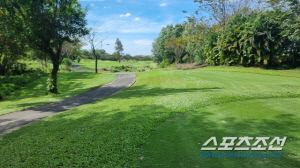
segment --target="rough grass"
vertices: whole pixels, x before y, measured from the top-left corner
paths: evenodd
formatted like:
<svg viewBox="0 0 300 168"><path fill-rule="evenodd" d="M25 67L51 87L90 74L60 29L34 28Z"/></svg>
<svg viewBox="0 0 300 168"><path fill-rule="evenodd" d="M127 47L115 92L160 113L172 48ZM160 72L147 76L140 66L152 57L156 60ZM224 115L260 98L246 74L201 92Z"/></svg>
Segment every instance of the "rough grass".
<svg viewBox="0 0 300 168"><path fill-rule="evenodd" d="M143 68L145 66L156 67L156 64L151 61L147 61L131 62L123 62L119 63L118 61L106 61L98 60L98 66L97 64L98 70L100 70L104 68L111 68L113 66L123 66L121 65L128 66L133 66L137 68L138 67ZM84 59L79 63L80 65L80 67L78 68L83 69L89 71L95 71L95 60L89 59Z"/></svg>
<svg viewBox="0 0 300 168"><path fill-rule="evenodd" d="M170 68L154 70L141 73L137 73L137 83L130 88L104 99L66 112L60 113L4 136L0 140L0 163L1 167L95 167L135 167L139 166L150 167L180 167L199 166L199 160L200 146L196 143L200 135L199 143L212 135L220 136L243 135L253 136L257 133L262 136L284 136L284 132L288 136L292 135L295 140L285 148L284 154L293 153L294 156L299 156L299 133L295 132L299 127L297 110L299 105L295 105L300 96L300 72L292 72L294 77L287 77L285 71L269 71L256 69L248 73L241 68L208 67L189 71L174 70ZM168 140L166 147L156 153L161 157L162 151L169 153L166 157L176 161L173 166L168 159L158 160L153 158L154 153L151 148L147 148L147 144L153 144L153 148L159 148L160 142L154 145L155 133L161 132L166 125L170 125L168 136L172 139L181 138L180 147ZM227 161L229 160L218 160L218 166L225 167L252 167L248 159ZM292 168L297 162L297 157L291 157L289 163L287 159L269 160L263 164L269 167L284 164ZM229 107L241 105L238 101L254 101L249 105L250 110L245 110L237 116L239 109L231 113ZM274 114L270 112L263 114L272 103L283 102L281 108L275 107L278 111ZM264 107L264 103L259 100L268 100L270 97L276 101L272 102L261 111L256 111L257 108ZM204 168L214 164L215 160L200 161ZM180 118L179 124L173 123L168 124L173 117ZM193 134L184 139L183 128L189 128L186 134ZM228 111L218 111L215 107L228 104L221 108ZM257 115L257 120L250 124L252 117ZM289 104L285 102L290 98L295 98ZM190 165L186 162L192 159L196 159ZM226 126L222 125L221 119L226 121ZM260 115L249 114L255 111ZM288 111L281 109L285 107L289 107ZM255 101L263 103L258 105ZM176 151L176 147L181 149ZM182 125L182 129L178 128Z"/></svg>
<svg viewBox="0 0 300 168"><path fill-rule="evenodd" d="M58 89L60 93L56 95L52 94L46 95L47 91L47 87L46 85L48 77L43 77L37 80L31 82L26 85L20 89L14 92L9 96L5 97L5 99L0 102L0 115L5 114L16 111L18 111L32 107L57 101L61 100L81 94L86 92L96 87L110 82L116 78L116 74L97 74L85 72L78 73L76 72L65 72L58 74Z"/></svg>

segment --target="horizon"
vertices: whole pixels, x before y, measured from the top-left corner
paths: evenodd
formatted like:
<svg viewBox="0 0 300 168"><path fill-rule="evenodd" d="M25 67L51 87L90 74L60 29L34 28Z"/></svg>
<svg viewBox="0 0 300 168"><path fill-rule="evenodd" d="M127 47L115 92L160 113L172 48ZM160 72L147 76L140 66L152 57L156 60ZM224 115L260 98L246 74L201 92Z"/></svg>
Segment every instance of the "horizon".
<svg viewBox="0 0 300 168"><path fill-rule="evenodd" d="M86 16L87 23L87 27L100 26L103 31L107 31L109 35L107 39L103 43L103 48L107 53L111 54L116 51L114 50L116 38L119 38L123 45L124 50L123 54L129 54L133 56L142 55L152 55L151 48L152 50L152 44L159 35L162 28L168 25L173 24L173 25L182 23L186 20L186 16L195 12L199 8L193 0L185 1L176 0L172 1L164 0L145 0L141 1L135 0L130 0L126 1L120 0L115 0L111 1L105 0L78 0L84 9L86 7L89 9ZM81 48L90 50L90 45L86 45ZM182 13L183 10L189 13ZM96 49L101 49L100 47Z"/></svg>

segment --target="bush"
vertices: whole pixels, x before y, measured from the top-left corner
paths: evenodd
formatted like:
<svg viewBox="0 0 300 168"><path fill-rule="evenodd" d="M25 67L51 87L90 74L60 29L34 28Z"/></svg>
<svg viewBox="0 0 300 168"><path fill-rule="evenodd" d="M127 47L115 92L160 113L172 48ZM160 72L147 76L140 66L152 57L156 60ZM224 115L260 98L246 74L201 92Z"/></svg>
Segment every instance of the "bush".
<svg viewBox="0 0 300 168"><path fill-rule="evenodd" d="M69 71L70 73L71 69L70 66L65 66L65 70Z"/></svg>
<svg viewBox="0 0 300 168"><path fill-rule="evenodd" d="M185 67L181 68L181 70L188 70L186 69L188 68Z"/></svg>
<svg viewBox="0 0 300 168"><path fill-rule="evenodd" d="M64 58L62 62L64 66L65 65L71 67L72 65L72 60L68 58Z"/></svg>
<svg viewBox="0 0 300 168"><path fill-rule="evenodd" d="M20 75L26 72L27 68L26 64L22 63L19 63L17 62L13 64L11 68L11 73L14 75Z"/></svg>
<svg viewBox="0 0 300 168"><path fill-rule="evenodd" d="M81 60L81 57L79 55L76 59L79 64Z"/></svg>
<svg viewBox="0 0 300 168"><path fill-rule="evenodd" d="M160 68L165 68L166 66L165 62L163 60L159 65Z"/></svg>
<svg viewBox="0 0 300 168"><path fill-rule="evenodd" d="M1 96L1 91L0 94L0 100L4 99L3 98L2 94Z"/></svg>
<svg viewBox="0 0 300 168"><path fill-rule="evenodd" d="M21 74L23 75L7 76L0 76L0 87L2 100L5 97L10 95L10 94L16 90L20 89L20 88L28 83L40 78L46 75L42 70L38 69L37 70L31 73Z"/></svg>

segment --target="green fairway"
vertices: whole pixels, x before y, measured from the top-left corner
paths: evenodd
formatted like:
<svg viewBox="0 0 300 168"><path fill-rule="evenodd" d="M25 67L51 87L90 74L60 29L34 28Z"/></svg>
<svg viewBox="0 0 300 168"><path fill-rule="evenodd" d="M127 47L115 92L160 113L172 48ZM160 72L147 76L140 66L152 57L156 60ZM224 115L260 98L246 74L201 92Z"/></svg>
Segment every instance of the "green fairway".
<svg viewBox="0 0 300 168"><path fill-rule="evenodd" d="M5 100L0 101L0 115L5 114L12 112L21 110L36 106L53 102L65 99L71 97L75 96L88 91L94 88L110 82L116 78L116 74L97 74L85 72L77 73L79 72L66 72L62 73L59 73L58 78L58 82L59 90L60 94L52 94L46 95L47 91L47 81L48 77L43 77L30 83L29 83L20 89L14 92L9 96L4 99Z"/></svg>
<svg viewBox="0 0 300 168"><path fill-rule="evenodd" d="M273 167L285 165L289 167L296 167L299 163L299 135L298 131L300 127L299 120L300 74L298 70L292 71L278 71L274 71L244 68L209 67L188 71L168 69L157 69L137 74L137 82L130 88L104 99L52 116L4 136L0 140L0 167L10 166L15 167L136 167L207 167L211 166L224 167L247 167L258 166ZM289 136L283 151L283 158L269 159L265 160L249 158L239 159L200 159L201 144L212 136L217 136L219 141L222 136L272 136Z"/></svg>
<svg viewBox="0 0 300 168"><path fill-rule="evenodd" d="M104 69L102 68L111 68L113 66L122 66L122 65L126 66L130 66L139 67L141 68L145 66L155 67L156 65L156 63L151 62L153 61L148 61L130 62L123 62L119 63L118 61L106 61L98 60L98 66L97 64L98 70ZM84 59L78 64L80 64L80 68L89 71L95 71L95 60L89 59Z"/></svg>
<svg viewBox="0 0 300 168"><path fill-rule="evenodd" d="M263 167L299 167L300 161L297 156L300 154L299 149L300 145L299 141L300 135L300 115L299 111L300 107L300 98L276 98L274 99L259 99L244 101L239 101L216 105L211 106L188 112L184 115L179 115L165 123L150 136L143 147L143 155L144 159L141 162L142 167ZM267 154L276 152L283 153L282 158L200 158L200 152L205 153L226 153L230 152L235 153L253 153L258 151L199 151L203 144L211 137L216 137L220 145L222 141L222 137L271 137L270 141L275 137L282 137L287 136L288 138L282 151L269 151ZM264 151L259 153L266 153Z"/></svg>

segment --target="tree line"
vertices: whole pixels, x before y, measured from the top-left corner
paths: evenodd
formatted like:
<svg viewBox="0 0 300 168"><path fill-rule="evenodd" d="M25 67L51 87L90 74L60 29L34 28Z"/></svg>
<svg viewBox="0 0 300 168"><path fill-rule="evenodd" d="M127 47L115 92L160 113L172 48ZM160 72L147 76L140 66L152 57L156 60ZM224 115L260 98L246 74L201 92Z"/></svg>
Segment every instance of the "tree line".
<svg viewBox="0 0 300 168"><path fill-rule="evenodd" d="M240 1L228 0L195 0L199 5L199 11L196 11L197 15L192 15L188 17L188 21L181 24L171 25L162 28L159 37L154 41L152 51L156 62L179 63L193 63L215 65L225 65L229 66L236 65L240 65L248 67L281 68L294 68L300 65L300 0L282 0L260 1L244 0Z"/></svg>
<svg viewBox="0 0 300 168"><path fill-rule="evenodd" d="M115 61L119 61L120 58L120 61L151 61L153 60L153 56L149 56L139 55L133 56L129 54L122 54L122 55L117 52L115 52L112 54L107 53L104 49L97 49L96 48L95 53L98 58L98 59L102 60ZM92 52L92 51L85 49L79 51L82 58L87 59L95 59L95 57Z"/></svg>

